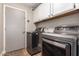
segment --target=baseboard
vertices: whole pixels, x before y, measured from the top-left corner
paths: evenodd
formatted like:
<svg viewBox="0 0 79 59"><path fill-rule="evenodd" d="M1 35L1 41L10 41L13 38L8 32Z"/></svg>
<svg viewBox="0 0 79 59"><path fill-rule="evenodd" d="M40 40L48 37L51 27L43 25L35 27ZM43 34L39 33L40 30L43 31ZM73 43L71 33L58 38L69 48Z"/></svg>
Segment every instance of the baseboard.
<svg viewBox="0 0 79 59"><path fill-rule="evenodd" d="M2 56L2 52L1 51L0 56Z"/></svg>
<svg viewBox="0 0 79 59"><path fill-rule="evenodd" d="M7 52L6 51L2 51L0 54L0 56L4 56ZM22 49L18 49L18 50L25 49L26 51L26 48L20 48ZM17 50L13 50L16 51L17 51ZM9 51L12 52L14 51Z"/></svg>

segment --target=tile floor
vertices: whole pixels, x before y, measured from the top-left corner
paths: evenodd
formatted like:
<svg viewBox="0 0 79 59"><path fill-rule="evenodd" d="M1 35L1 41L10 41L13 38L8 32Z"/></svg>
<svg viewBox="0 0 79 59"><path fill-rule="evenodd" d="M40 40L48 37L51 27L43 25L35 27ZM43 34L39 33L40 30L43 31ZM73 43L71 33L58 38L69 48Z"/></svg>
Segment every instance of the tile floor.
<svg viewBox="0 0 79 59"><path fill-rule="evenodd" d="M31 56L27 51L28 50L22 49L14 51L10 52L8 52L3 56ZM35 56L41 56L41 52L39 53L32 56Z"/></svg>

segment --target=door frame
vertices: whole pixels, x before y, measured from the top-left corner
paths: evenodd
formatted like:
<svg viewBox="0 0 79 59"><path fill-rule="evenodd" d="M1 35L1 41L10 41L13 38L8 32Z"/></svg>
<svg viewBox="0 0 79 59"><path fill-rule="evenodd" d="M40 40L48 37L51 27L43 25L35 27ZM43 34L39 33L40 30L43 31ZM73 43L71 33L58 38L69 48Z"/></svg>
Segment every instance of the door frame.
<svg viewBox="0 0 79 59"><path fill-rule="evenodd" d="M3 49L2 54L3 56L6 52L6 31L5 22L6 24L5 13L6 7L7 7L19 10L24 12L25 13L24 17L25 15L24 22L24 26L25 34L24 36L25 40L24 38L25 42L25 49L26 47L26 29L27 25L26 27L27 14L27 10L24 10L18 7L12 6L5 4L3 4Z"/></svg>

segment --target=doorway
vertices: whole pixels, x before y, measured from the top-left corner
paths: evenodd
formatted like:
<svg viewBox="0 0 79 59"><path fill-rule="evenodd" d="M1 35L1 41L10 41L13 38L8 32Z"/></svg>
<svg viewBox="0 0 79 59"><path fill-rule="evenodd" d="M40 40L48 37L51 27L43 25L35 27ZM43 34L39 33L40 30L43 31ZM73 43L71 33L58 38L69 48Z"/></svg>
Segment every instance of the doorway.
<svg viewBox="0 0 79 59"><path fill-rule="evenodd" d="M23 10L10 6L6 6L6 4L4 9L5 13L5 22L4 31L5 29L4 34L5 38L4 39L5 43L4 41L4 49L7 53L8 52L20 49L25 48L25 12Z"/></svg>

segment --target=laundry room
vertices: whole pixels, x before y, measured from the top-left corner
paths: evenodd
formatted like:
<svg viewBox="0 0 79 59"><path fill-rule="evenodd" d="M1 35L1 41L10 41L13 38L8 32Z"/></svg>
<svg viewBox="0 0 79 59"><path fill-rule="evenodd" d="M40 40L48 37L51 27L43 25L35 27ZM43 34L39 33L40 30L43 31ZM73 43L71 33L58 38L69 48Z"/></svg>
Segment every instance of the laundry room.
<svg viewBox="0 0 79 59"><path fill-rule="evenodd" d="M0 56L79 56L79 3L0 3Z"/></svg>

